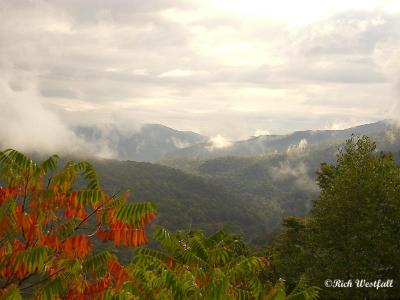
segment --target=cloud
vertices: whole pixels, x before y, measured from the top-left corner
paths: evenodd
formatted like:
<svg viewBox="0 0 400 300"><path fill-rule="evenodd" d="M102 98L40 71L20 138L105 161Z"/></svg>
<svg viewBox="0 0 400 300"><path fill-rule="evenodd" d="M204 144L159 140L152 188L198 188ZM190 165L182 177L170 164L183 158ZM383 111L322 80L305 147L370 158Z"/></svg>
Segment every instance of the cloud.
<svg viewBox="0 0 400 300"><path fill-rule="evenodd" d="M277 181L284 181L290 179L294 179L294 182L297 187L302 190L317 192L318 188L315 182L309 175L309 167L303 162L299 162L297 163L287 160L280 162L279 166L271 168L270 173L273 179Z"/></svg>
<svg viewBox="0 0 400 300"><path fill-rule="evenodd" d="M17 90L13 89L3 73L0 79L0 125L1 147L13 148L23 151L35 151L58 152L62 149L64 153L72 153L84 150L86 147L85 143L77 138L59 119L55 114L47 110L38 100L32 87L19 85Z"/></svg>
<svg viewBox="0 0 400 300"><path fill-rule="evenodd" d="M326 125L323 129L326 130L341 130L349 128L355 126L359 125L360 124L350 122L340 121L334 121Z"/></svg>
<svg viewBox="0 0 400 300"><path fill-rule="evenodd" d="M296 13L300 20L290 25L290 12L281 5L265 1L254 1L244 7L241 1L170 1L162 0L140 1L116 0L83 1L73 0L40 1L17 1L5 0L0 2L0 70L2 74L11 70L13 74L4 84L17 91L29 80L35 91L32 102L52 116L65 128L80 125L109 123L122 125L128 130L140 123L159 123L179 129L196 131L209 136L225 136L229 141L248 137L259 129L267 128L270 133L278 134L297 130L322 128L330 124L348 122L354 124L374 121L395 115L394 103L400 98L392 91L399 77L397 71L400 18L398 10L389 10L384 5L380 8L371 1L351 5L345 1L335 2L329 10L314 1L316 9L310 16L305 6Z"/></svg>
<svg viewBox="0 0 400 300"><path fill-rule="evenodd" d="M400 33L396 35L397 39L393 37L381 42L380 42L374 50L374 58L376 62L380 67L390 81L393 85L393 93L395 96L391 106L390 117L400 122L400 56ZM400 27L400 20L399 25Z"/></svg>
<svg viewBox="0 0 400 300"><path fill-rule="evenodd" d="M172 137L172 141L176 148L181 149L186 148L192 145L193 144L188 142L182 141L179 139L175 137Z"/></svg>
<svg viewBox="0 0 400 300"><path fill-rule="evenodd" d="M308 147L308 141L305 139L301 139L299 143L298 144L290 145L287 149L287 153L290 154L297 154L302 153L306 151Z"/></svg>
<svg viewBox="0 0 400 300"><path fill-rule="evenodd" d="M230 141L226 138L219 134L215 136L210 138L208 142L208 146L205 148L209 151L212 151L216 149L221 149L229 147L232 145L232 142Z"/></svg>
<svg viewBox="0 0 400 300"><path fill-rule="evenodd" d="M190 70L185 70L175 69L177 70L168 71L157 76L160 77L183 77L190 76L194 74L194 72Z"/></svg>
<svg viewBox="0 0 400 300"><path fill-rule="evenodd" d="M253 135L253 136L258 137L256 136L266 135L270 135L270 132L268 130L264 129L257 129Z"/></svg>

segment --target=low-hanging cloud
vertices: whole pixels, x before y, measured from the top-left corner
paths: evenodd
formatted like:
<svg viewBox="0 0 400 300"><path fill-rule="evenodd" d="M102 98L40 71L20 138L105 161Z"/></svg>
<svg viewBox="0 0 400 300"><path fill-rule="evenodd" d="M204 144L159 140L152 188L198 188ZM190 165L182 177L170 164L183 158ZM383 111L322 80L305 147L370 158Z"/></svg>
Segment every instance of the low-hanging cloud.
<svg viewBox="0 0 400 300"><path fill-rule="evenodd" d="M186 148L192 145L191 143L183 141L178 138L174 137L171 138L173 143L176 148L181 149Z"/></svg>
<svg viewBox="0 0 400 300"><path fill-rule="evenodd" d="M13 89L7 81L3 73L3 78L0 78L0 125L1 147L14 148L24 151L36 151L57 152L61 150L65 152L74 152L83 150L85 144L77 138L58 118L55 114L46 109L35 96L34 87L25 87L20 90Z"/></svg>
<svg viewBox="0 0 400 300"><path fill-rule="evenodd" d="M232 145L232 141L231 141L225 137L219 134L215 136L214 136L209 139L208 144L206 147L206 148L208 151L212 151L217 149L221 149L230 147Z"/></svg>
<svg viewBox="0 0 400 300"><path fill-rule="evenodd" d="M317 192L318 190L315 180L310 177L309 172L309 167L303 162L292 162L289 160L285 160L282 162L280 162L278 166L271 168L270 173L273 179L277 181L284 181L290 179L294 179L294 185L301 190L313 192Z"/></svg>
<svg viewBox="0 0 400 300"><path fill-rule="evenodd" d="M260 136L266 135L270 135L270 132L268 130L264 129L257 129L254 134L253 136L257 137Z"/></svg>
<svg viewBox="0 0 400 300"><path fill-rule="evenodd" d="M15 77L13 68L3 68L0 78L0 150L11 148L21 151L30 153L37 152L48 154L54 153L72 155L91 155L99 157L109 158L116 157L115 153L104 140L91 141L78 136L75 131L54 112L44 105L38 93L35 78L28 77L24 78Z"/></svg>
<svg viewBox="0 0 400 300"><path fill-rule="evenodd" d="M308 143L307 139L301 139L298 144L294 144L289 146L287 149L286 153L290 155L293 154L297 154L304 153L308 148Z"/></svg>

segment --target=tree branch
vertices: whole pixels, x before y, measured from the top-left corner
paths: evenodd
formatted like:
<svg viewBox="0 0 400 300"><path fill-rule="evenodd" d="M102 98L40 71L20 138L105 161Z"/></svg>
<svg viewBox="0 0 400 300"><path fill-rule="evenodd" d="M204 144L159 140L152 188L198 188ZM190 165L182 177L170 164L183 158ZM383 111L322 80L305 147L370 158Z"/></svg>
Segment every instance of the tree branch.
<svg viewBox="0 0 400 300"><path fill-rule="evenodd" d="M85 218L74 228L74 231L78 230L83 223L84 223L92 216L101 208L107 203L104 201L95 209ZM111 198L112 201L120 192L121 191L117 191Z"/></svg>
<svg viewBox="0 0 400 300"><path fill-rule="evenodd" d="M39 281L25 287L19 289L22 290L20 291L28 289L35 286L47 281L54 276L59 273L65 270L65 268L62 268L60 269L54 273Z"/></svg>

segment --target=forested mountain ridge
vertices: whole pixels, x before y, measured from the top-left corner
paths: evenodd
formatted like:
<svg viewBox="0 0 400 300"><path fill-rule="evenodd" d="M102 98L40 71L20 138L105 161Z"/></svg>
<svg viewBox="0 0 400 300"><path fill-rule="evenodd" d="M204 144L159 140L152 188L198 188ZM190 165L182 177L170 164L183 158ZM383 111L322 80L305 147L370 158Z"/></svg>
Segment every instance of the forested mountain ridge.
<svg viewBox="0 0 400 300"><path fill-rule="evenodd" d="M248 139L235 142L225 147L218 148L206 143L197 144L170 152L165 155L164 160L169 160L187 158L192 159L194 158L202 160L230 156L245 156L247 157L278 153L292 152L304 149L312 145L317 145L327 143L334 144L342 143L353 134L360 135L370 135L385 134L386 132L398 129L396 125L391 120L385 120L374 123L362 125L341 130L314 130L298 131L284 135L265 135L254 137Z"/></svg>
<svg viewBox="0 0 400 300"><path fill-rule="evenodd" d="M184 171L175 168L152 163L127 161L89 159L96 169L106 191L112 193L118 190L132 189L131 200L151 200L158 206L160 222L170 229L198 227L208 231L219 228L224 225L228 225L231 231L243 234L249 240L270 234L278 228L283 218L292 215L305 215L310 209L311 201L318 196L318 191L315 181L315 173L318 169L322 158L327 158L326 154L330 152L330 157L324 161L333 161L335 157L335 147L330 145L329 150L325 147L321 149L312 149L308 152L291 155L285 154L268 155L264 157L227 157L199 162L189 162L190 168Z"/></svg>
<svg viewBox="0 0 400 300"><path fill-rule="evenodd" d="M305 148L250 157L231 156L205 160L184 158L162 161L167 167L152 163L87 158L96 168L107 192L113 193L119 190L132 189L131 200L152 200L159 208L159 221L168 228L174 230L178 228L202 228L209 232L226 224L235 232L243 234L249 240L256 238L264 240L279 227L283 218L292 215L304 215L308 213L312 201L318 197L319 191L315 183L315 173L319 168L321 162L334 162L340 142L328 140L314 144L310 143ZM374 139L378 141L378 149L392 151L395 155L399 148L398 131L392 131L391 135L385 134L374 135ZM383 123L372 125L366 125L359 128L359 132L379 130L387 126ZM352 131L329 133L344 138L346 134L351 135ZM306 136L302 134L298 138Z"/></svg>
<svg viewBox="0 0 400 300"><path fill-rule="evenodd" d="M228 156L211 159L202 159L194 157L184 157L161 161L164 166L153 163L99 159L88 157L83 159L92 162L98 171L102 183L107 192L111 193L128 189L132 190L131 201L153 201L159 208L159 222L172 230L179 228L203 228L208 232L220 228L226 223L232 231L244 234L247 240L261 239L261 241L270 240L269 236L279 228L283 218L292 215L306 215L311 207L311 202L318 197L319 191L315 182L315 173L319 168L321 162L331 163L335 161L337 150L343 139L350 137L351 133L381 132L377 134L372 134L372 138L377 141L378 150L391 151L396 158L400 158L399 152L400 146L399 131L384 122L377 122L342 131L308 131L294 133L285 137L273 137L278 144L279 138L281 145L291 143L290 137L300 140L307 138L311 141L303 147L292 147L282 152L251 156ZM177 133L171 129L156 125L150 125L145 128L155 141L162 138L153 131ZM253 138L260 141L266 137ZM185 133L192 137L194 133ZM327 139L328 135L333 139Z"/></svg>
<svg viewBox="0 0 400 300"><path fill-rule="evenodd" d="M99 149L105 149L114 157L121 160L150 161L160 160L165 155L170 152L196 144L207 140L207 137L201 135L190 131L180 131L158 124L146 124L135 130L129 131L120 129L116 126L112 125L96 126L80 126L73 128L74 133L88 143Z"/></svg>
<svg viewBox="0 0 400 300"><path fill-rule="evenodd" d="M265 220L254 216L254 208L229 190L216 183L199 176L185 173L179 170L160 165L142 162L107 160L90 160L97 172L105 190L111 194L118 191L131 190L130 201L151 201L157 205L159 213L157 221L172 230L180 229L201 228L209 232L219 229L226 225L234 232L246 234L253 236L265 229Z"/></svg>
<svg viewBox="0 0 400 300"><path fill-rule="evenodd" d="M104 151L114 158L120 160L148 161L153 162L185 158L192 159L209 159L228 156L255 156L292 151L323 143L337 143L344 142L351 134L364 135L375 135L391 131L396 127L391 119L358 126L342 130L312 130L298 131L283 135L264 135L227 143L226 145L215 145L212 138L190 131L180 131L158 124L145 124L134 130L123 130L114 125L79 126L72 129L75 134L96 149Z"/></svg>
<svg viewBox="0 0 400 300"><path fill-rule="evenodd" d="M230 191L254 208L254 214L268 220L266 224L267 228L260 238L264 242L270 239L269 234L279 227L282 219L286 216L295 215L303 215L308 214L312 201L318 197L319 190L315 181L321 162L332 163L336 160L339 148L343 147L344 141L339 140L322 141L316 144L311 143L302 149L292 149L283 153L268 154L250 157L242 156L230 156L211 159L181 158L163 161L164 164L207 178L212 181ZM377 130L379 134L370 134L371 138L377 142L377 151L391 152L397 162L400 162L400 132L397 128L380 123L359 127L357 132L361 132ZM336 132L335 135L345 138L348 133L348 139L354 133L350 130ZM384 127L385 131L379 132Z"/></svg>

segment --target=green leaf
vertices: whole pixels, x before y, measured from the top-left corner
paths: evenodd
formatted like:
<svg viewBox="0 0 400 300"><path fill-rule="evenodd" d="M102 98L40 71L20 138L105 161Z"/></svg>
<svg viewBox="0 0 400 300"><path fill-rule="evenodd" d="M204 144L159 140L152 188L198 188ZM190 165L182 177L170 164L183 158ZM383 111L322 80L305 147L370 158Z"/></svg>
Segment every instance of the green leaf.
<svg viewBox="0 0 400 300"><path fill-rule="evenodd" d="M76 170L78 171L82 171L82 176L86 179L87 183L87 189L92 190L100 190L101 188L98 176L95 170L90 163L86 162L81 162L76 165Z"/></svg>
<svg viewBox="0 0 400 300"><path fill-rule="evenodd" d="M9 288L8 288L7 292L0 298L2 300L21 300L23 299L18 288L19 287L13 286Z"/></svg>
<svg viewBox="0 0 400 300"><path fill-rule="evenodd" d="M119 220L132 225L136 226L140 225L141 222L145 216L152 212L155 213L156 211L155 206L153 203L149 202L146 202L142 203L128 203L124 204L120 207L117 209L116 218Z"/></svg>

